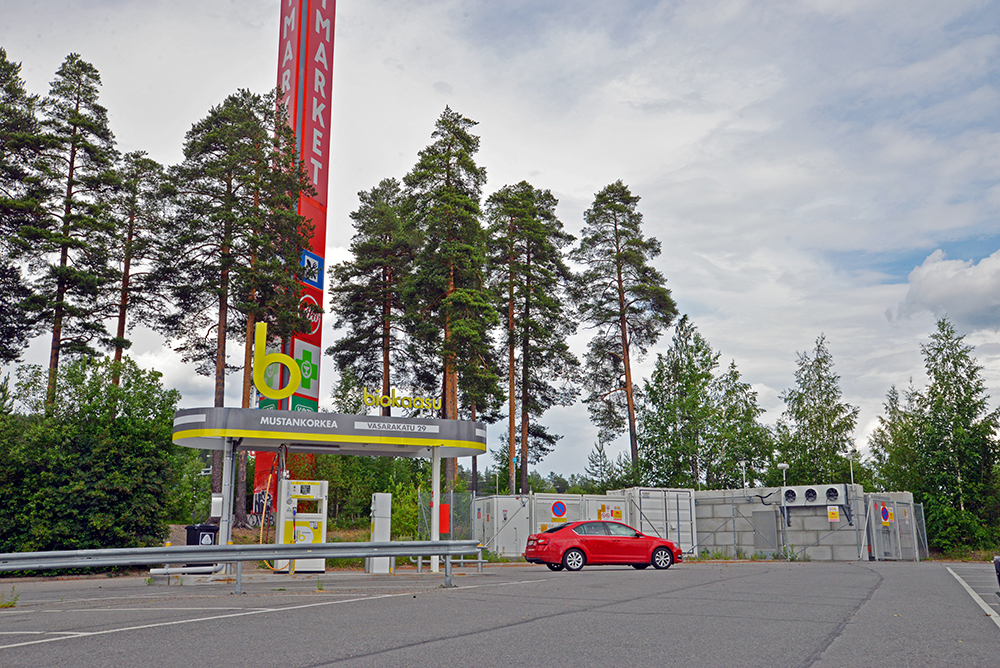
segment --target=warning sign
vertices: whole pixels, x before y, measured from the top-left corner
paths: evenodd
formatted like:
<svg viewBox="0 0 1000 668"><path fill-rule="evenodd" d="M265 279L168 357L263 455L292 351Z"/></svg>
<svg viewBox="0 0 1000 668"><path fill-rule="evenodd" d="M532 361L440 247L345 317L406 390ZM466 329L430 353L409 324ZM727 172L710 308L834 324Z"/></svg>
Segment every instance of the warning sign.
<svg viewBox="0 0 1000 668"><path fill-rule="evenodd" d="M837 523L840 521L839 512L839 506L834 505L827 506L828 517L828 521L832 523Z"/></svg>

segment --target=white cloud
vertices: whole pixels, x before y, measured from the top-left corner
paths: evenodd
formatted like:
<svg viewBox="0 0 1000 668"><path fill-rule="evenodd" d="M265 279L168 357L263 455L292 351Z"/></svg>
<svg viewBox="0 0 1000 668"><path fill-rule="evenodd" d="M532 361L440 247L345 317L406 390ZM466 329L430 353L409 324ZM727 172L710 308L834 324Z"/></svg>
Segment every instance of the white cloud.
<svg viewBox="0 0 1000 668"><path fill-rule="evenodd" d="M909 274L909 288L904 300L898 307L898 315L904 317L923 311L932 313L937 317L948 316L962 330L1000 330L1000 250L977 262L947 259L943 251L937 249Z"/></svg>

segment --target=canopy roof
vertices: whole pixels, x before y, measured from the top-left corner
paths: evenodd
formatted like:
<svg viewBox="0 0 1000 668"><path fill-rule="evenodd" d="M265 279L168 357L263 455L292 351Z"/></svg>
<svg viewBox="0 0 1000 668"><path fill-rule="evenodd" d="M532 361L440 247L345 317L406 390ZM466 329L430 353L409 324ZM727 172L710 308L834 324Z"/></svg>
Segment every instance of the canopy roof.
<svg viewBox="0 0 1000 668"><path fill-rule="evenodd" d="M290 452L413 457L430 457L432 448L440 448L441 457L475 456L486 452L486 430L484 422L371 416L233 408L193 408L176 411L174 420L173 442L187 447L212 450L223 450L225 438L242 439L239 447L243 450L276 450L284 444Z"/></svg>

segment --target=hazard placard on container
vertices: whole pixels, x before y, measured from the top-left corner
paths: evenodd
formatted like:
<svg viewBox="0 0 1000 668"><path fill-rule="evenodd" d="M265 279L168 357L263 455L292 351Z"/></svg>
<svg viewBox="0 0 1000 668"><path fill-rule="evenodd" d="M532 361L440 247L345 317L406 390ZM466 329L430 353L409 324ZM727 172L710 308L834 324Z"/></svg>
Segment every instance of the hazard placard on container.
<svg viewBox="0 0 1000 668"><path fill-rule="evenodd" d="M839 506L834 505L827 506L828 517L828 521L832 523L840 521L839 510Z"/></svg>

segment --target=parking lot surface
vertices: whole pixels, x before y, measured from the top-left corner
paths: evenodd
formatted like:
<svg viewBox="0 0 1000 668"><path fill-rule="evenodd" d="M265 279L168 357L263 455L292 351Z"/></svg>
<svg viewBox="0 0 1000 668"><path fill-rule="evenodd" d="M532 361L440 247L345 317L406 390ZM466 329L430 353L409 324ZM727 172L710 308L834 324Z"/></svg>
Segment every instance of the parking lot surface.
<svg viewBox="0 0 1000 668"><path fill-rule="evenodd" d="M680 564L666 571L594 566L578 573L552 572L541 566L490 566L481 573L456 571L453 588L443 588L442 574L403 572L389 577L333 571L319 576L272 576L244 581L242 595L235 595L233 583L176 586L150 585L142 577L0 581L0 593L19 595L16 608L0 609L0 667L209 666L420 666L465 665L478 667L552 666L995 666L1000 664L1000 603L992 564L710 562Z"/></svg>

